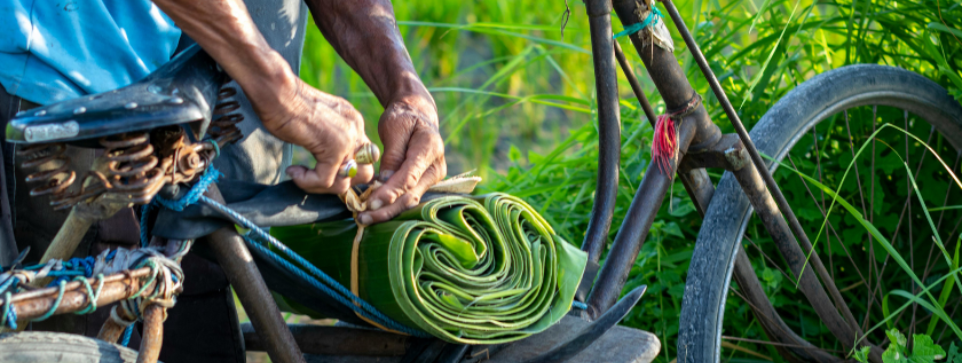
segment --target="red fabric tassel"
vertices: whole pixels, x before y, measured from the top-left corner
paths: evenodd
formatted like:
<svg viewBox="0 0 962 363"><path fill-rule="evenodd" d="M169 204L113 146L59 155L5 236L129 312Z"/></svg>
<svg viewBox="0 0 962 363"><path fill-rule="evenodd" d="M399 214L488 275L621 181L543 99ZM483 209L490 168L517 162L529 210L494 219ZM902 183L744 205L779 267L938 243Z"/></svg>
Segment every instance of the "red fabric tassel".
<svg viewBox="0 0 962 363"><path fill-rule="evenodd" d="M674 158L677 147L677 137L674 122L669 115L664 114L658 117L655 127L654 138L652 145L652 156L654 161L662 172L671 178L673 175L670 162Z"/></svg>

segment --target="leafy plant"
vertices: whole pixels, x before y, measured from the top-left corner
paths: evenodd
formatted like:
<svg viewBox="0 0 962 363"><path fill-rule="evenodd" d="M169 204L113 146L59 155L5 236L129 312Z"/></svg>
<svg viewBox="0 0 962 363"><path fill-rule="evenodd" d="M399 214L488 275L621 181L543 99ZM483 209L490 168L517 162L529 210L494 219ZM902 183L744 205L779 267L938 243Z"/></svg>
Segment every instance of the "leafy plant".
<svg viewBox="0 0 962 363"><path fill-rule="evenodd" d="M908 342L905 335L894 329L885 332L891 342L883 353L882 358L884 363L931 363L945 358L945 352L939 345L935 344L930 336L925 334L913 334L913 349L911 353L908 350ZM868 362L869 347L864 347L854 354L854 358L860 362ZM952 348L956 348L953 342Z"/></svg>

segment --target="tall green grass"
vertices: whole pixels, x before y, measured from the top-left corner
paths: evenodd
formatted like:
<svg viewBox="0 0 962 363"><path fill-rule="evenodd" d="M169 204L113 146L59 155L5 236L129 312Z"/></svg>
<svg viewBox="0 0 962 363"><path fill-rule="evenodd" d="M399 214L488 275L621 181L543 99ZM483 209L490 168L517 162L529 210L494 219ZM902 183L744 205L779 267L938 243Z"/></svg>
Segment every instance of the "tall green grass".
<svg viewBox="0 0 962 363"><path fill-rule="evenodd" d="M561 26L566 5L564 0L531 2L500 0L462 1L440 0L425 2L394 2L399 26L420 75L437 99L451 174L474 170L486 179L483 189L509 192L525 198L543 214L564 238L580 244L586 229L595 187L597 148L596 112L587 21L582 2L567 1L572 15L562 35ZM962 101L962 4L957 0L886 1L878 0L689 0L675 2L741 117L750 128L781 97L797 85L817 74L852 63L876 63L903 67L933 79ZM662 341L663 352L658 361L668 362L673 358L684 281L700 219L680 184L673 187L630 274L627 290L641 284L650 285L648 294L623 323L654 332ZM300 76L316 88L348 98L366 117L369 136L377 142L376 121L383 109L358 76L341 60L316 30L310 27ZM652 131L637 108L623 75L619 75L622 98L622 158L618 198L611 238L617 230L650 160L649 151ZM712 117L725 131L731 131L727 119L677 33L673 31L678 58L696 90L703 95ZM786 297L792 289L774 267L760 263L756 268L764 285L772 292L776 307L793 307ZM627 41L621 39L643 87L658 112L665 107ZM762 337L745 304L728 304L726 312L752 337ZM808 321L790 322L817 340L827 332ZM811 210L799 212L814 237L822 215ZM865 238L866 233L839 221L847 238ZM844 150L844 145L825 143L824 148ZM927 199L938 193L923 189ZM772 351L761 351L779 360ZM622 29L615 17L615 31ZM937 177L925 172L920 178Z"/></svg>

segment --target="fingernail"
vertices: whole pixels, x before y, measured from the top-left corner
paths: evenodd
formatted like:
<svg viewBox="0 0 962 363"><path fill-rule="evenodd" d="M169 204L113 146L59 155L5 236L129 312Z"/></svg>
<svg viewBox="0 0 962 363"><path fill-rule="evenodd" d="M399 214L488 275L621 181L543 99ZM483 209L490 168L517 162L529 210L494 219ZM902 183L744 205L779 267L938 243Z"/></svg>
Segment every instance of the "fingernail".
<svg viewBox="0 0 962 363"><path fill-rule="evenodd" d="M371 210L376 210L380 209L383 205L383 202L379 199L374 199L370 204L369 206Z"/></svg>
<svg viewBox="0 0 962 363"><path fill-rule="evenodd" d="M359 218L362 225L368 225L372 223L372 218L370 215L366 214L362 214Z"/></svg>
<svg viewBox="0 0 962 363"><path fill-rule="evenodd" d="M384 182L388 181L390 177L394 174L394 171L392 170L386 170L381 172L381 176L380 177L382 182Z"/></svg>

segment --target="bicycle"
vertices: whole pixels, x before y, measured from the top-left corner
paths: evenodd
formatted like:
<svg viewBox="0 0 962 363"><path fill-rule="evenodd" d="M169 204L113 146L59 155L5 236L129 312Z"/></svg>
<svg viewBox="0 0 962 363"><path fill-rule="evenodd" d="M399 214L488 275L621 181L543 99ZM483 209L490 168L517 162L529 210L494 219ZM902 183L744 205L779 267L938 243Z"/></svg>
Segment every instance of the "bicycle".
<svg viewBox="0 0 962 363"><path fill-rule="evenodd" d="M782 98L749 134L671 1L661 1L737 133L724 135L711 120L699 95L691 88L671 50L658 37L652 1L587 1L598 102L600 153L598 183L590 222L582 248L589 254L589 264L576 297L585 303L585 310L573 310L560 327L511 345L471 347L397 337L386 333L339 328L299 330L295 339L276 311L255 298L271 299L252 262L240 267L228 254L241 255L246 248L235 231L221 229L209 238L222 246L217 259L233 279L244 307L257 305L260 316L251 316L258 337L248 330L253 346L267 348L273 360L291 362L302 360L299 349L311 342L336 339L384 342L382 350L347 344L318 353L345 352L387 355L408 354L407 359L422 361L478 361L510 352L505 361L564 361L594 347L639 299L643 290L635 290L619 300L625 281L665 195L677 175L704 219L692 259L684 298L677 349L679 362L720 361L724 316L732 276L737 281L738 292L768 336L768 344L789 361L841 361L856 349L868 347L871 362L881 362L882 341L878 332L867 333L873 304L881 305L881 281L905 285L913 293L928 293L933 275L942 274L936 285L956 273L950 261L933 260L934 247L930 248L922 279L906 280L884 274L887 261L866 260L876 273L866 280L849 250L844 252L860 281L836 268L831 249L827 268L778 184L793 186L792 192L811 197L810 209L823 216L828 214L828 202L820 202L808 185L816 181L798 169L794 159L817 160L817 171L822 171L820 140L849 145L852 159L857 157L849 114L871 115L869 139L876 140L876 131L893 126L877 126L878 116L902 116L907 156L911 138L920 145L936 140L936 148L914 147L925 152L955 158L954 167L940 162L949 172L925 187L945 193L938 221L951 220L958 214L949 202L958 182L950 173L957 167L962 146L962 107L934 82L902 69L870 65L850 66L818 75ZM610 228L617 184L620 135L616 67L622 68L648 120L655 126L656 116L637 82L618 43L612 39L611 17L612 9L627 27L637 26L628 35L670 111L658 130L669 130L667 122L675 123L661 169L653 167L646 172L603 266L598 266ZM782 315L792 312L775 307L767 295L747 255L738 245L750 226L762 225L770 234L774 246L790 267L791 276L798 276L798 292L812 305L810 309L836 338L842 350L815 346L798 335ZM870 294L861 319L857 319L846 299L863 284ZM873 148L868 210L875 210L876 189L894 190L891 182L875 183L875 152ZM634 334L634 339L646 339L645 352L633 352L629 359L650 360L658 348L650 335ZM706 168L727 170L714 187ZM214 98L217 81L202 86L209 101ZM916 188L907 191L902 215L911 210L911 199ZM830 119L830 128L824 135L817 133L817 124ZM775 263L763 248L751 241L766 263ZM927 121L931 127L909 122L909 112ZM939 317L946 328L954 328L953 316ZM835 203L832 189L822 186L819 190ZM910 262L915 263L915 243L909 243ZM868 128L863 118L856 118L857 126ZM898 237L903 216L893 228ZM950 284L946 299L956 299ZM841 240L831 223L826 229ZM811 129L813 149L806 148ZM857 182L858 195L865 196L861 183ZM928 131L927 139L912 135ZM220 146L202 147L208 153ZM207 59L208 72L216 67ZM834 124L841 117L846 127ZM937 233L920 237L939 238ZM803 187L792 183L801 178ZM849 284L840 290L837 282ZM224 75L207 75L213 80ZM190 120L211 118L203 115Z"/></svg>

